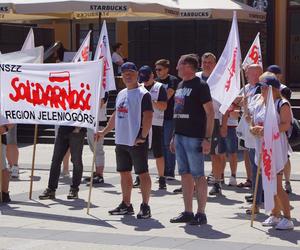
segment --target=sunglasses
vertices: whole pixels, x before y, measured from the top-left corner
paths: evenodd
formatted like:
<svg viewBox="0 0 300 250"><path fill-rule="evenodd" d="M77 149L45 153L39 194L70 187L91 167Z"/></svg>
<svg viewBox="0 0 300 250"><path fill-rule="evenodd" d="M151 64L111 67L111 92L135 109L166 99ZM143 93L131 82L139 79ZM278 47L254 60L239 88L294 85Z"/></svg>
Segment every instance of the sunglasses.
<svg viewBox="0 0 300 250"><path fill-rule="evenodd" d="M154 70L159 72L163 70L163 68L154 68L156 69Z"/></svg>

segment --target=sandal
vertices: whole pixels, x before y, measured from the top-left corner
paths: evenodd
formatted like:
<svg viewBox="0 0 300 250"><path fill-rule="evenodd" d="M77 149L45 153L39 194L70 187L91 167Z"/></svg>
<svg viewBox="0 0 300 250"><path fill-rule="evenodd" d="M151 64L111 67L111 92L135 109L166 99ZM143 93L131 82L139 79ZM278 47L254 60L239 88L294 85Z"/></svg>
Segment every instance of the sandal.
<svg viewBox="0 0 300 250"><path fill-rule="evenodd" d="M246 182L242 183L240 183L236 186L240 188L249 187L249 189L252 185L252 184L251 180L247 179Z"/></svg>

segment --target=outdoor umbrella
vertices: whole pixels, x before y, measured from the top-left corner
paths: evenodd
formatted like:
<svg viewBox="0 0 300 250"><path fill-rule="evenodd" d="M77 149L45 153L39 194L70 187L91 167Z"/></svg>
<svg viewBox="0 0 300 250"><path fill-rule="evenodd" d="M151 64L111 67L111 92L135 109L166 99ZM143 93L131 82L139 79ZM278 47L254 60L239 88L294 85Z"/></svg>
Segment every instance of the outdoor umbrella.
<svg viewBox="0 0 300 250"><path fill-rule="evenodd" d="M177 7L181 10L179 14L181 18L214 19L231 19L234 11L236 11L238 20L257 21L265 21L266 13L257 9L251 7L251 6L238 2L230 0L197 0L199 1L191 0L173 0L177 3Z"/></svg>

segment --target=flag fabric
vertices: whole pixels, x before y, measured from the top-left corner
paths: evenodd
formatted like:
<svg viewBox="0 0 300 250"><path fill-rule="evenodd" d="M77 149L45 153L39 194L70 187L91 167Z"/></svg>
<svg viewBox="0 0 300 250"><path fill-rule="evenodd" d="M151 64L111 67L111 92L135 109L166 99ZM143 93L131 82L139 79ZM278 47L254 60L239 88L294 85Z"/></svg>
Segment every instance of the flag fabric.
<svg viewBox="0 0 300 250"><path fill-rule="evenodd" d="M43 46L39 46L34 48L25 50L23 51L19 51L2 54L0 56L0 63L43 63L44 50Z"/></svg>
<svg viewBox="0 0 300 250"><path fill-rule="evenodd" d="M28 50L26 49L31 49L35 48L35 43L33 29L31 28L28 34L24 43L23 44L21 51Z"/></svg>
<svg viewBox="0 0 300 250"><path fill-rule="evenodd" d="M233 17L232 24L228 39L226 43L225 47L219 60L216 66L207 81L208 85L209 85L212 97L214 100L220 103L220 112L224 115L236 97L239 93L240 89L240 72L241 58L240 45L236 12L234 12Z"/></svg>
<svg viewBox="0 0 300 250"><path fill-rule="evenodd" d="M274 197L277 193L277 173L283 170L285 164L283 154L277 117L278 113L275 107L273 97L272 91L272 87L270 85L269 88L267 102L265 114L264 125L264 134L262 142L261 163L261 169L263 185L264 193L264 206L267 213L271 211L274 207Z"/></svg>
<svg viewBox="0 0 300 250"><path fill-rule="evenodd" d="M259 31L249 50L243 62L242 66L244 70L250 65L252 64L256 64L260 65L263 69L262 57L260 41L260 34Z"/></svg>
<svg viewBox="0 0 300 250"><path fill-rule="evenodd" d="M80 62L88 61L89 59L90 43L90 39L91 31L89 31L87 35L81 45L79 49L72 60L72 62Z"/></svg>
<svg viewBox="0 0 300 250"><path fill-rule="evenodd" d="M1 110L0 123L3 124L14 123L37 124L46 124L72 126L90 128L97 132L100 97L100 85L103 67L102 60L92 61L92 62L40 64L17 63L0 63L0 70L1 74L0 83Z"/></svg>
<svg viewBox="0 0 300 250"><path fill-rule="evenodd" d="M103 89L101 98L102 97L104 97L105 92L116 89L115 84L115 80L114 76L112 60L110 51L108 34L107 30L106 21L104 21L102 27L95 54L94 59L94 60L98 60L102 58L103 58L104 61L104 65L102 87Z"/></svg>

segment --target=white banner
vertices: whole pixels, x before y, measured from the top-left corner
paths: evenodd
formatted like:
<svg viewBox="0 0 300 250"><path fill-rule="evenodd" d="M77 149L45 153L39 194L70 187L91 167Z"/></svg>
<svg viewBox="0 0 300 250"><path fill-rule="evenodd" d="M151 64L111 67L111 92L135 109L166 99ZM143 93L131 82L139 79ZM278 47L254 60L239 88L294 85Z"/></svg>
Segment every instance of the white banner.
<svg viewBox="0 0 300 250"><path fill-rule="evenodd" d="M9 63L43 63L44 50L43 46L41 46L31 49L29 49L22 51L13 52L4 54L0 54L0 63L4 63L2 62Z"/></svg>
<svg viewBox="0 0 300 250"><path fill-rule="evenodd" d="M285 164L283 155L277 118L277 111L274 104L273 96L272 92L272 88L270 85L268 92L268 96L265 116L264 125L264 134L262 148L262 168L261 168L264 193L264 205L266 213L269 213L274 207L274 197L277 193L277 173L283 169Z"/></svg>
<svg viewBox="0 0 300 250"><path fill-rule="evenodd" d="M90 45L90 37L91 31L89 31L87 35L81 45L79 49L72 60L72 62L87 61L89 61Z"/></svg>
<svg viewBox="0 0 300 250"><path fill-rule="evenodd" d="M35 41L34 36L33 29L31 28L22 47L21 50L22 51L29 49L33 49L35 46Z"/></svg>
<svg viewBox="0 0 300 250"><path fill-rule="evenodd" d="M216 66L207 81L211 91L212 98L221 104L220 108L220 112L224 115L236 97L239 93L240 89L240 71L241 57L239 36L237 23L236 12L234 12L230 33L224 49L220 58Z"/></svg>
<svg viewBox="0 0 300 250"><path fill-rule="evenodd" d="M115 80L114 76L112 60L110 51L108 35L106 24L106 21L104 21L102 27L95 54L94 59L94 60L98 60L102 58L104 59L104 65L103 78L102 87L104 91L102 92L103 96L100 97L103 98L105 92L116 89L115 84Z"/></svg>
<svg viewBox="0 0 300 250"><path fill-rule="evenodd" d="M50 124L83 127L91 128L95 130L97 125L99 109L100 89L101 75L102 77L103 60L80 63L42 64L12 64L4 63L0 64L1 105L1 123Z"/></svg>
<svg viewBox="0 0 300 250"><path fill-rule="evenodd" d="M243 69L245 70L249 65L253 64L257 64L261 66L263 69L262 57L260 41L260 33L258 33L249 50L246 56L242 65Z"/></svg>

